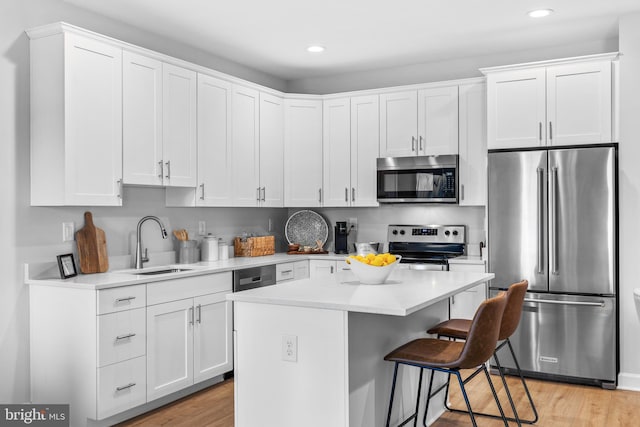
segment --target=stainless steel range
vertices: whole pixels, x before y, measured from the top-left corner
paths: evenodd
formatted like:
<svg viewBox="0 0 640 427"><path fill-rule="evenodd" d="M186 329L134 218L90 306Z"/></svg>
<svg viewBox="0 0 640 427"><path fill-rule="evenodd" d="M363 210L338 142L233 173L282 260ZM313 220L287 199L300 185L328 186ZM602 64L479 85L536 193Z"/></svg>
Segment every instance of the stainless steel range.
<svg viewBox="0 0 640 427"><path fill-rule="evenodd" d="M405 264L409 269L448 270L448 259L466 254L466 227L462 225L388 225L388 232L389 252L403 256L400 264Z"/></svg>

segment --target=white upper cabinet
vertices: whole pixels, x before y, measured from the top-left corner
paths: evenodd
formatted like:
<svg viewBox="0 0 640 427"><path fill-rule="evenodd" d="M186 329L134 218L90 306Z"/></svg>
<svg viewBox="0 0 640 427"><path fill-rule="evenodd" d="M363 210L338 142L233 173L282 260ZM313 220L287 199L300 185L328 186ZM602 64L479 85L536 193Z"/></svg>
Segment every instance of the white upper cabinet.
<svg viewBox="0 0 640 427"><path fill-rule="evenodd" d="M294 99L285 99L285 164L284 168L285 206L290 207L317 207L322 206L323 195L322 186L322 151L323 109L322 100Z"/></svg>
<svg viewBox="0 0 640 427"><path fill-rule="evenodd" d="M396 157L418 155L417 129L418 125L417 102L417 91L407 91L405 92L380 94L380 147L379 151L381 157Z"/></svg>
<svg viewBox="0 0 640 427"><path fill-rule="evenodd" d="M124 184L147 185L163 185L162 107L162 62L148 57L130 52L124 50L123 55L123 178Z"/></svg>
<svg viewBox="0 0 640 427"><path fill-rule="evenodd" d="M486 130L486 85L482 83L473 83L469 84L460 84L459 90L459 206L481 206L486 204L487 194L487 153Z"/></svg>
<svg viewBox="0 0 640 427"><path fill-rule="evenodd" d="M419 155L443 155L458 154L458 86L449 86L419 90L418 95L418 126L417 147Z"/></svg>
<svg viewBox="0 0 640 427"><path fill-rule="evenodd" d="M259 205L265 207L284 207L284 102L283 98L260 92L259 101L259 114L260 118L259 131Z"/></svg>
<svg viewBox="0 0 640 427"><path fill-rule="evenodd" d="M230 83L204 74L198 74L198 88L197 92L198 102L197 112L198 116L197 128L198 150L198 185L195 202L196 206L230 206L232 198L231 193L231 110L232 88Z"/></svg>
<svg viewBox="0 0 640 427"><path fill-rule="evenodd" d="M162 115L164 176L163 180L166 186L189 187L196 187L197 177L196 103L197 83L196 72L165 63L163 67L163 102Z"/></svg>
<svg viewBox="0 0 640 427"><path fill-rule="evenodd" d="M351 206L363 207L368 206L378 206L377 197L377 167L376 160L379 156L379 99L377 94L367 96L351 97Z"/></svg>
<svg viewBox="0 0 640 427"><path fill-rule="evenodd" d="M323 189L324 195L323 206L330 207L341 207L350 206L352 188L351 183L351 110L350 98L341 98L339 99L325 100L323 104Z"/></svg>
<svg viewBox="0 0 640 427"><path fill-rule="evenodd" d="M233 206L257 206L260 198L259 192L259 91L234 84L232 99L232 185L233 191L232 196Z"/></svg>
<svg viewBox="0 0 640 427"><path fill-rule="evenodd" d="M40 34L30 31L31 89L31 206L71 205L120 206L122 202L121 194L122 174L122 48L76 34L50 33Z"/></svg>
<svg viewBox="0 0 640 427"><path fill-rule="evenodd" d="M531 147L553 145L570 145L612 142L612 61L616 55L604 54L575 60L553 61L547 64L521 65L511 67L500 67L484 69L487 79L488 149Z"/></svg>

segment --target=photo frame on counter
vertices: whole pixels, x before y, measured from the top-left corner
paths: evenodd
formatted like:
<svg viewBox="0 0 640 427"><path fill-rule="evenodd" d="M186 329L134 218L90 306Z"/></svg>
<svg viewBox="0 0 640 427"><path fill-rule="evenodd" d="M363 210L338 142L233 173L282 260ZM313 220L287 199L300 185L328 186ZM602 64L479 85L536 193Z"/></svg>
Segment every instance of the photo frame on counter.
<svg viewBox="0 0 640 427"><path fill-rule="evenodd" d="M73 254L69 254L57 255L57 261L60 273L61 278L65 279L77 276L77 269L74 261Z"/></svg>

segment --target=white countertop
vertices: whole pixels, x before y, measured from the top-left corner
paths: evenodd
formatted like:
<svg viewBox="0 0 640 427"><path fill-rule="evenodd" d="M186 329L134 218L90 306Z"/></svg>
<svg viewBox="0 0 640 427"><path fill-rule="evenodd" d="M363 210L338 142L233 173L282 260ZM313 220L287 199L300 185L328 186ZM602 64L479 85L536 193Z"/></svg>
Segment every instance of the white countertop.
<svg viewBox="0 0 640 427"><path fill-rule="evenodd" d="M475 255L466 255L447 259L450 264L464 264L485 265L485 260L481 256Z"/></svg>
<svg viewBox="0 0 640 427"><path fill-rule="evenodd" d="M396 269L384 285L363 285L356 281L340 283L340 275L336 275L335 279L306 279L259 288L227 295L227 299L232 301L308 307L400 316L406 316L423 308L448 298L458 293L494 278L494 274L482 273L410 270Z"/></svg>
<svg viewBox="0 0 640 427"><path fill-rule="evenodd" d="M193 264L171 264L165 267L188 269L188 271L155 275L141 275L134 269L119 270L93 274L82 274L65 280L55 277L58 273L56 263L47 263L45 268L39 268L33 265L27 265L25 270L25 283L29 285L37 285L92 289L94 290L176 279L207 274L211 274L253 267L312 259L335 260L343 260L347 255L327 254L291 255L279 253L274 255L255 257L234 257L227 260L208 262L201 262ZM145 268L139 271L159 270L161 266Z"/></svg>

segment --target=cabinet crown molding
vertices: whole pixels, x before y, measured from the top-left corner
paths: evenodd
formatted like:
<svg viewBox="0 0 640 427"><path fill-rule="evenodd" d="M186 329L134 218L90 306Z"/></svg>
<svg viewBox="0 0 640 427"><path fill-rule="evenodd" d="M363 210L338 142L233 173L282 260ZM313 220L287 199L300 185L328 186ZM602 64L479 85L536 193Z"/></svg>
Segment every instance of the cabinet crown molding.
<svg viewBox="0 0 640 427"><path fill-rule="evenodd" d="M614 61L619 57L620 53L618 52L610 52L608 53L596 54L581 56L548 60L524 63L481 68L479 70L485 75L492 73L506 71L511 71L521 69L526 69L565 64L605 60Z"/></svg>

